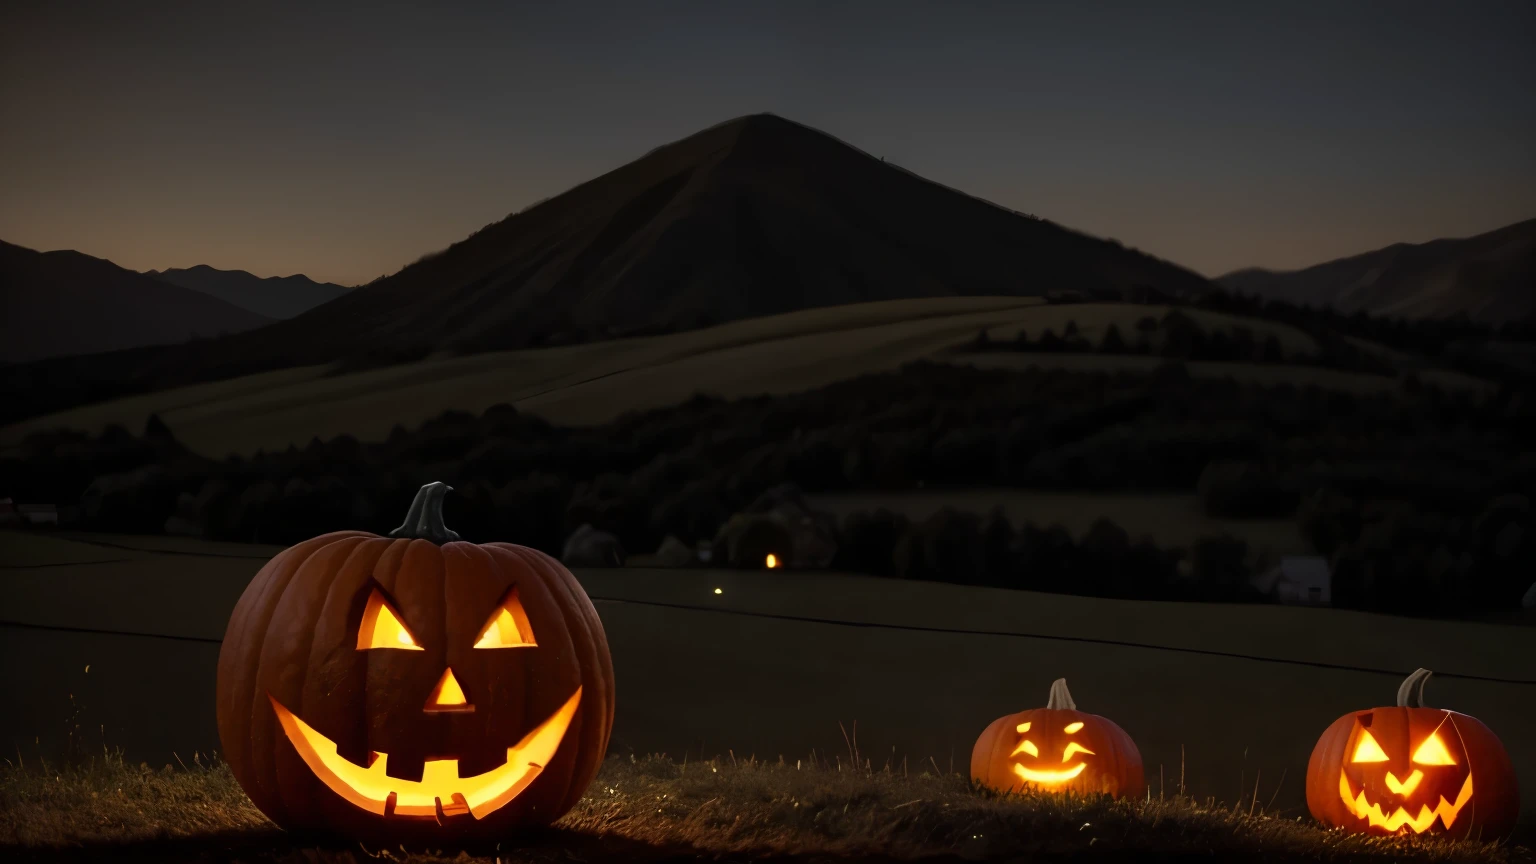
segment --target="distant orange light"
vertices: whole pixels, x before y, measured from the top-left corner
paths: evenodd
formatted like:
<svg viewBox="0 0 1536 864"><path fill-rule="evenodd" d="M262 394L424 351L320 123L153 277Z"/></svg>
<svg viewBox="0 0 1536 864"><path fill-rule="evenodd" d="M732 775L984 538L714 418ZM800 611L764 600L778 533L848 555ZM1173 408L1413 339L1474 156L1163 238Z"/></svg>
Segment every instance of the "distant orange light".
<svg viewBox="0 0 1536 864"><path fill-rule="evenodd" d="M770 552L766 557L765 564L766 568L771 569L777 568L779 565L778 557Z"/></svg>

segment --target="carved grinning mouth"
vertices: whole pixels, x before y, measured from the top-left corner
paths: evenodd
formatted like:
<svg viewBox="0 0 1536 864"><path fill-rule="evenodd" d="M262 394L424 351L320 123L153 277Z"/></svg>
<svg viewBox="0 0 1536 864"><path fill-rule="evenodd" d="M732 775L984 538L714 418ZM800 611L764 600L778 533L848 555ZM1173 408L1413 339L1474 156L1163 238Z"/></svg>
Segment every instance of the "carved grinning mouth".
<svg viewBox="0 0 1536 864"><path fill-rule="evenodd" d="M487 772L469 777L459 777L457 759L425 761L421 781L402 780L386 775L388 754L379 752L366 769L338 755L336 744L308 725L268 694L276 715L289 741L317 778L342 797L361 808L385 816L437 818L467 814L478 820L508 803L537 778L557 750L577 710L582 692L579 686L566 703L507 752L507 762Z"/></svg>
<svg viewBox="0 0 1536 864"><path fill-rule="evenodd" d="M1424 833L1439 818L1446 829L1450 828L1462 809L1470 800L1473 794L1472 775L1467 776L1455 802L1449 802L1443 795L1439 796L1439 803L1433 810L1425 803L1417 816L1412 816L1401 805L1388 816L1380 804L1369 803L1363 789L1357 794L1352 793L1347 776L1341 771L1340 786L1340 796L1344 803L1357 818L1366 820L1371 827L1378 827L1394 833L1406 826L1416 833ZM1407 786L1408 791L1418 784L1414 782Z"/></svg>
<svg viewBox="0 0 1536 864"><path fill-rule="evenodd" d="M1079 763L1071 768L1062 770L1036 770L1027 768L1016 762L1013 766L1013 771L1026 781L1043 784L1053 784L1066 782L1076 778L1086 769L1086 763Z"/></svg>

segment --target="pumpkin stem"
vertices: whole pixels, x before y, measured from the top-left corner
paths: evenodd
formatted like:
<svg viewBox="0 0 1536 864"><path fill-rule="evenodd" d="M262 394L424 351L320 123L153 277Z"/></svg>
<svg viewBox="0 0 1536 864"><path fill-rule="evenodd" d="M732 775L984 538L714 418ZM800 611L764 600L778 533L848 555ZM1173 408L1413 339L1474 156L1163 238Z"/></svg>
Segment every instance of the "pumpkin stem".
<svg viewBox="0 0 1536 864"><path fill-rule="evenodd" d="M1396 703L1398 707L1415 707L1420 708L1427 707L1424 702L1424 687L1432 672L1424 668L1419 668L1404 680L1398 691Z"/></svg>
<svg viewBox="0 0 1536 864"><path fill-rule="evenodd" d="M1077 706L1070 693L1065 679L1061 678L1054 681L1051 687L1046 708L1052 710L1076 710Z"/></svg>
<svg viewBox="0 0 1536 864"><path fill-rule="evenodd" d="M461 539L460 535L445 526L442 508L445 494L453 488L441 482L434 481L421 487L414 499L402 525L391 532L389 536L406 539L424 539L439 545Z"/></svg>

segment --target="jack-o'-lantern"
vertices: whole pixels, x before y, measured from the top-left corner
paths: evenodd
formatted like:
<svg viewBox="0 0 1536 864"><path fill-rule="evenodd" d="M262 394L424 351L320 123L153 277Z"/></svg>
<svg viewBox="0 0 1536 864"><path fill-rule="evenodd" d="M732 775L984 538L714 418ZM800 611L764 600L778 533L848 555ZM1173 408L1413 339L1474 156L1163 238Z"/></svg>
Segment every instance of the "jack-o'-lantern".
<svg viewBox="0 0 1536 864"><path fill-rule="evenodd" d="M607 748L614 708L612 665L602 625L589 599L569 571L542 552L506 543L468 544L443 525L441 505L448 486L437 482L421 488L403 525L386 538L358 530L327 534L286 549L261 568L236 604L219 654L216 715L225 759L251 800L273 821L289 829L335 832L366 840L458 840L504 835L513 829L549 823L571 809L594 778Z"/></svg>
<svg viewBox="0 0 1536 864"><path fill-rule="evenodd" d="M1125 731L1105 717L1078 711L1064 679L1057 679L1051 686L1047 706L998 718L983 731L972 752L971 778L981 785L1003 792L1037 791L1111 795L1115 797L1141 795L1144 790L1143 764L1139 751Z"/></svg>
<svg viewBox="0 0 1536 864"><path fill-rule="evenodd" d="M1481 721L1467 715L1423 705L1423 687L1432 673L1422 667L1409 676L1399 688L1396 706L1353 712L1336 720L1323 734L1312 752L1307 775L1307 797L1310 813L1323 824L1356 832L1381 835L1430 833L1490 840L1508 835L1518 816L1518 791L1512 764L1500 740Z"/></svg>

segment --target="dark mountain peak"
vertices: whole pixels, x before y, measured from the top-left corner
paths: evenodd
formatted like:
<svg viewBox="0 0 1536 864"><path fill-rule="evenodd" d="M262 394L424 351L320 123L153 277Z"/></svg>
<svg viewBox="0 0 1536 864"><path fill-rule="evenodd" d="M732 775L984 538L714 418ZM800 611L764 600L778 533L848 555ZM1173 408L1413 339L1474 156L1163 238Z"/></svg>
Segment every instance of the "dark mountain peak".
<svg viewBox="0 0 1536 864"><path fill-rule="evenodd" d="M437 253L268 329L222 340L192 364L168 351L134 361L134 374L163 387L226 375L340 361L377 364L439 352L471 353L674 331L747 318L860 302L950 296L1036 296L1068 290L1092 297L1191 296L1217 290L1208 279L1150 256L1037 219L936 183L811 127L771 114L751 114L701 130L491 224Z"/></svg>

